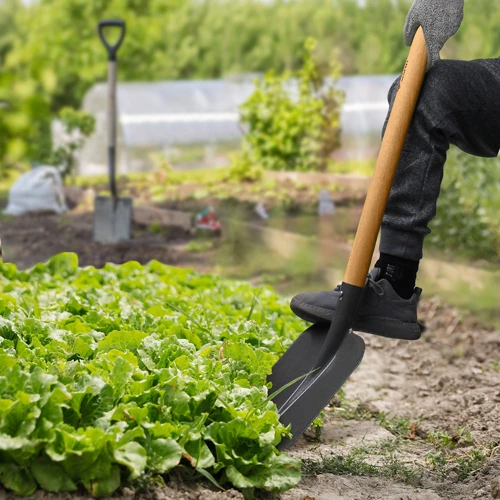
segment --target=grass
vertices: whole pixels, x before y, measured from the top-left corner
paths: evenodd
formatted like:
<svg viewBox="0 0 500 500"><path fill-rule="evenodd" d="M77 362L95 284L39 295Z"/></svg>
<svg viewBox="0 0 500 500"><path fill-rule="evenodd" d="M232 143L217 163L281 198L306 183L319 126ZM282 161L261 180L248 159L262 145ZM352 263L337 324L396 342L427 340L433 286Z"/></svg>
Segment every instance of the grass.
<svg viewBox="0 0 500 500"><path fill-rule="evenodd" d="M411 433L417 428L421 418L414 422L410 419L397 416L395 417L389 417L386 413L381 413L373 417L377 420L381 426L393 434L394 436L405 439L410 437Z"/></svg>
<svg viewBox="0 0 500 500"><path fill-rule="evenodd" d="M339 395L340 406L335 408L334 414L341 419L373 420L392 434L394 438L371 444L363 444L351 450L347 455L323 457L318 461L305 461L304 466L304 474L330 473L337 474L350 474L362 476L376 476L392 478L414 485L420 484L424 471L410 467L395 456L398 451L417 439L415 432L422 418L415 420L398 416L390 416L383 412L375 413L365 405L356 405L345 398L345 394L342 391ZM477 446L467 428L464 425L451 434L445 431L437 430L430 432L426 439L418 446L433 447L424 456L430 471L442 478L448 478L453 472L460 482L479 471L486 462L492 450L499 443L493 443L488 446ZM373 465L373 457L385 457L382 464ZM493 362L499 367L500 363Z"/></svg>
<svg viewBox="0 0 500 500"><path fill-rule="evenodd" d="M187 244L186 248L189 252L196 253L200 253L208 251L213 249L216 245L218 241L211 239L205 239L201 240L192 240Z"/></svg>
<svg viewBox="0 0 500 500"><path fill-rule="evenodd" d="M473 440L469 431L463 426L456 431L452 436L448 432L438 431L434 431L428 434L428 441L440 448L447 448L454 449L460 441L462 444L473 445Z"/></svg>
<svg viewBox="0 0 500 500"><path fill-rule="evenodd" d="M159 222L156 221L151 223L148 229L150 233L157 234L161 233L162 229L162 228Z"/></svg>
<svg viewBox="0 0 500 500"><path fill-rule="evenodd" d="M345 455L335 455L324 457L317 461L309 459L303 460L302 471L304 475L313 475L329 473L336 475L372 476L383 477L399 480L414 486L420 486L422 473L416 469L410 467L398 459L391 455L382 460L381 464L374 464L366 461L369 456L364 448L355 448Z"/></svg>
<svg viewBox="0 0 500 500"><path fill-rule="evenodd" d="M437 449L430 452L426 455L426 461L433 472L444 478L448 477L452 472L456 473L458 480L463 481L480 470L487 461L491 447L474 447L460 455L455 455L442 449Z"/></svg>
<svg viewBox="0 0 500 500"><path fill-rule="evenodd" d="M405 442L400 438L391 438L380 441L374 444L363 444L358 447L357 446L357 450L368 455L386 455L389 453L393 453L397 450L404 446Z"/></svg>
<svg viewBox="0 0 500 500"><path fill-rule="evenodd" d="M485 463L487 459L487 455L486 450L474 448L470 452L465 455L456 459L456 471L458 475L459 480L463 480L465 479L479 470L480 470Z"/></svg>
<svg viewBox="0 0 500 500"><path fill-rule="evenodd" d="M213 185L222 181L227 176L228 170L225 166L215 168L201 168L185 170L172 170L166 174L168 183L173 184L193 183L207 185ZM118 176L119 180L125 180L129 183L141 187L146 187L152 183L152 177L156 172L133 172L124 174ZM85 176L78 176L72 179L71 184L83 188L103 185L107 185L108 181L108 177L106 173L105 175Z"/></svg>
<svg viewBox="0 0 500 500"><path fill-rule="evenodd" d="M169 160L173 165L197 162L203 162L208 160L207 153L210 155L209 149L212 149L213 154L221 155L227 157L238 152L241 148L241 141L235 140L237 141L229 141L211 145L207 144L196 144L176 147L167 155Z"/></svg>
<svg viewBox="0 0 500 500"><path fill-rule="evenodd" d="M390 417L384 413L374 414L361 405L354 406L341 394L341 408L335 408L335 414L344 419L373 420L393 434L394 438L387 439L373 444L362 444L343 455L322 456L320 460L304 460L302 472L306 475L329 473L339 475L375 476L395 479L414 486L421 485L424 470L419 467L410 467L397 457L397 453L415 439L415 431L418 425L410 419L401 417ZM469 431L464 426L452 434L439 430L429 433L427 440L422 442L422 447L432 445L432 449L424 456L430 471L445 479L453 472L461 482L482 468L496 443L486 446L476 446ZM468 448L454 450L459 443Z"/></svg>
<svg viewBox="0 0 500 500"><path fill-rule="evenodd" d="M351 401L347 400L344 393L339 393L340 407L335 408L335 415L343 419L352 420L375 420L382 427L388 431L397 438L402 439L407 439L411 437L421 420L421 417L415 421L411 419L398 416L390 416L384 412L379 412L375 413L366 406L362 405L356 405Z"/></svg>
<svg viewBox="0 0 500 500"><path fill-rule="evenodd" d="M208 185L213 185L223 180L228 175L229 167L206 167L186 170L177 170L175 169L167 173L169 183L177 184L190 183L194 183ZM341 161L332 163L327 172L336 173L350 173L362 175L371 175L375 164L374 160L358 161ZM71 181L75 186L86 187L105 184L109 181L107 175L99 175L97 176L80 176L76 177ZM125 178L130 182L136 184L150 183L152 172L134 172L118 176L120 179ZM273 183L271 187L276 186Z"/></svg>
<svg viewBox="0 0 500 500"><path fill-rule="evenodd" d="M492 450L499 443L491 443L490 445L480 446L476 445L470 433L465 426L458 428L451 436L448 432L436 431L430 433L427 440L434 445L434 449L426 455L426 461L430 466L432 471L436 472L440 477L447 477L452 472L456 473L458 479L462 481L479 471L486 462ZM466 448L455 450L459 444Z"/></svg>
<svg viewBox="0 0 500 500"><path fill-rule="evenodd" d="M337 475L343 475L350 474L360 476L371 476L378 475L379 469L375 466L363 460L358 452L353 451L346 455L334 455L327 457L323 457L317 461L309 459L303 460L302 472L306 475L314 475L326 473L331 473Z"/></svg>
<svg viewBox="0 0 500 500"><path fill-rule="evenodd" d="M337 414L342 418L362 420L372 419L393 434L394 438L387 439L373 444L363 444L350 450L348 454L323 457L319 460L304 460L303 471L305 475L329 473L340 475L350 474L360 476L374 476L395 479L414 486L420 486L425 471L420 467L410 467L397 456L397 452L408 446L418 425L409 419L400 417L390 417L384 413L374 414L359 406L355 407L343 400L344 410ZM445 479L453 472L461 482L482 468L496 443L489 446L476 446L469 431L464 426L452 434L438 430L430 433L426 441L422 442L421 446L432 445L432 449L424 456L430 471ZM453 450L459 443L468 447L459 451Z"/></svg>

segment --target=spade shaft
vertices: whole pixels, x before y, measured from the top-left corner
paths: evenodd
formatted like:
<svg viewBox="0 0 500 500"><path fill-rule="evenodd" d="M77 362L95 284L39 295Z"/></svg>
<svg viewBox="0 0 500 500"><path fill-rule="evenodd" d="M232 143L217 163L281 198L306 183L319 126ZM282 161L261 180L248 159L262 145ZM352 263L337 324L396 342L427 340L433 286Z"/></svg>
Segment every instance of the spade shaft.
<svg viewBox="0 0 500 500"><path fill-rule="evenodd" d="M108 61L108 155L110 191L113 199L117 199L116 178L116 140L117 132L116 99L117 65L116 60L112 61Z"/></svg>
<svg viewBox="0 0 500 500"><path fill-rule="evenodd" d="M116 180L116 145L117 127L116 104L117 70L117 54L125 36L126 30L126 26L124 21L120 19L101 20L98 25L98 32L102 42L106 49L108 54L108 159L110 191L114 201L117 197ZM104 32L105 28L119 28L119 33L118 37L114 43L110 43Z"/></svg>
<svg viewBox="0 0 500 500"><path fill-rule="evenodd" d="M353 285L363 287L365 283L380 227L396 171L423 81L427 62L427 51L422 28L419 28L412 43L400 80L395 100L393 105L382 141L375 168L370 184L353 245L344 278L344 282Z"/></svg>
<svg viewBox="0 0 500 500"><path fill-rule="evenodd" d="M94 213L94 241L101 243L117 243L130 240L132 215L132 198L118 198L116 181L117 109L116 101L117 97L117 53L124 39L126 30L125 22L119 19L101 20L98 25L98 32L102 42L107 51L108 59L108 172L111 197L99 196L95 198ZM111 29L118 34L113 43L105 36L105 30Z"/></svg>
<svg viewBox="0 0 500 500"><path fill-rule="evenodd" d="M427 62L427 51L422 28L418 29L401 76L395 100L386 128L379 153L362 212L343 281L345 285L363 288L365 284L380 228L394 178L423 81ZM322 351L321 357L318 361L318 365L323 365L327 358L338 349L339 344L342 340L342 336L333 332L331 328Z"/></svg>

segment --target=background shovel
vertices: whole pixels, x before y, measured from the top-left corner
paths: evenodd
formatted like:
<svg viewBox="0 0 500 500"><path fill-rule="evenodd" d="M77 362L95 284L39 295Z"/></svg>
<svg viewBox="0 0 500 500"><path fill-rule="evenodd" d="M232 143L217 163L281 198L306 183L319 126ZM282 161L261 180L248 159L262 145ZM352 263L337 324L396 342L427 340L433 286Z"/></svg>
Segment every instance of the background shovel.
<svg viewBox="0 0 500 500"><path fill-rule="evenodd" d="M126 28L123 20L102 20L98 26L98 33L108 53L108 154L109 180L111 197L98 196L95 200L94 213L94 241L104 243L114 243L130 240L132 213L132 198L118 198L116 184L116 85L117 63L117 52L125 36ZM105 37L104 28L115 27L120 29L117 41L111 45Z"/></svg>
<svg viewBox="0 0 500 500"><path fill-rule="evenodd" d="M400 81L397 93L382 142L375 169L370 185L341 289L341 295L331 325L315 324L300 335L274 366L268 381L272 383L273 400L277 406L281 423L291 426L292 438L281 441L279 448L284 449L290 446L298 439L346 381L362 360L365 347L364 340L352 332L355 316L362 296L382 219L395 173L424 77L427 60L427 52L422 28L419 28L414 38Z"/></svg>

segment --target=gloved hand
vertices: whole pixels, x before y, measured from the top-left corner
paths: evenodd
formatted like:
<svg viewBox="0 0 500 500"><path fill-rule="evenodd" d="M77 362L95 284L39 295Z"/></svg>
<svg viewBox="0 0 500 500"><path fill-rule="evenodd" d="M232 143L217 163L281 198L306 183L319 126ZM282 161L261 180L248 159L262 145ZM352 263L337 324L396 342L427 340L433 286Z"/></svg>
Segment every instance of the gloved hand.
<svg viewBox="0 0 500 500"><path fill-rule="evenodd" d="M440 59L439 53L447 40L457 32L463 19L464 0L415 0L408 14L404 29L404 40L406 45L410 46L417 30L421 25L423 30L427 48L428 56L426 71L430 69L436 61Z"/></svg>

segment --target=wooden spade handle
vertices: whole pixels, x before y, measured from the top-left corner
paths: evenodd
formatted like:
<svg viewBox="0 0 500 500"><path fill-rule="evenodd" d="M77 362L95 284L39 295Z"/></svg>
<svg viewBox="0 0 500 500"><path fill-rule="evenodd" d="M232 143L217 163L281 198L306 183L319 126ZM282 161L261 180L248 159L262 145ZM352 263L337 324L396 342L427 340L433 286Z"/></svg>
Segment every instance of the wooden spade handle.
<svg viewBox="0 0 500 500"><path fill-rule="evenodd" d="M359 287L364 287L379 231L394 177L423 81L427 62L427 51L422 28L420 27L414 37L402 74L397 93L384 135L365 203L344 278L344 282Z"/></svg>

